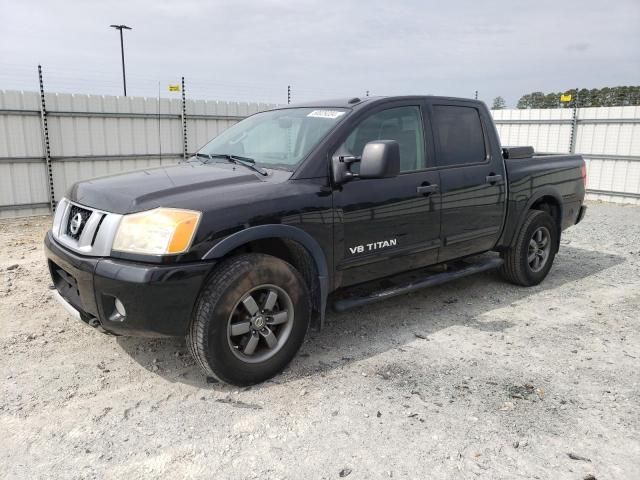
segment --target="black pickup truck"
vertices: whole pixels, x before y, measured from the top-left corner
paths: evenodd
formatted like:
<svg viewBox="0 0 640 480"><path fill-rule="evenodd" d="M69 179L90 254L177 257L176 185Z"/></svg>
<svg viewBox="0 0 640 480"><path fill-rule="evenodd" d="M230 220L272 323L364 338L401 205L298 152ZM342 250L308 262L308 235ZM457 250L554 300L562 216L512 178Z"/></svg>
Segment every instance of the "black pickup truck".
<svg viewBox="0 0 640 480"><path fill-rule="evenodd" d="M148 336L185 336L192 355L207 376L242 386L266 380L284 368L298 350L311 323L323 324L327 303L339 311L497 267L508 281L525 286L539 284L549 272L560 243L561 232L583 219L586 172L583 159L577 155L535 155L530 147L502 148L488 109L479 101L430 96L356 98L286 106L253 115L230 127L182 164L143 170L76 183L58 204L51 231L45 237L45 249L56 298L76 317L107 334ZM381 278L392 279L406 271L415 271L408 281L382 282L386 287L366 287Z"/></svg>

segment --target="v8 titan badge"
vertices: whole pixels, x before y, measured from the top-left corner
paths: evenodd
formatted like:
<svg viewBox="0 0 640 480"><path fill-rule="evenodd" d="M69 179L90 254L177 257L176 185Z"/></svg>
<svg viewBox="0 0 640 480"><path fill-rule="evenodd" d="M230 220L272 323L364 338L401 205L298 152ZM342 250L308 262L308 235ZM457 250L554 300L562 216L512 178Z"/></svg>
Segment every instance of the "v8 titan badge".
<svg viewBox="0 0 640 480"><path fill-rule="evenodd" d="M397 245L397 239L391 239L387 240L375 242L359 245L353 247L349 247L350 253L353 254L362 253L376 250L386 248Z"/></svg>

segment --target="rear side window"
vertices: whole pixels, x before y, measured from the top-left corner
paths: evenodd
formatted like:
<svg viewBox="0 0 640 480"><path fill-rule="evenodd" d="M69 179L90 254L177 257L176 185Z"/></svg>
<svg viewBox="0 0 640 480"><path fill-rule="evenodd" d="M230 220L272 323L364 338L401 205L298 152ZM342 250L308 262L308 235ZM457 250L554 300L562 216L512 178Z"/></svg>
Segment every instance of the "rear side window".
<svg viewBox="0 0 640 480"><path fill-rule="evenodd" d="M478 163L484 162L486 158L484 136L480 119L479 113L475 108L455 106L435 105L433 109L433 124L434 132L439 148L436 165L445 166Z"/></svg>

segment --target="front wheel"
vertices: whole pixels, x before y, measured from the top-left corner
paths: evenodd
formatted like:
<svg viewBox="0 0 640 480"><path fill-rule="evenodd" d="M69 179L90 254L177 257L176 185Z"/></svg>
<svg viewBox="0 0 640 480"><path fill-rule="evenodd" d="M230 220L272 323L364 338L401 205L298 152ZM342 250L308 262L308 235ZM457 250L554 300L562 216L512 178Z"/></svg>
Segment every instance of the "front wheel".
<svg viewBox="0 0 640 480"><path fill-rule="evenodd" d="M557 227L553 219L547 212L536 210L529 210L513 246L502 254L504 263L500 270L503 277L509 281L518 285L529 286L537 285L546 277L554 261L558 236Z"/></svg>
<svg viewBox="0 0 640 480"><path fill-rule="evenodd" d="M234 385L250 385L267 380L285 368L301 346L310 322L310 304L308 290L300 273L291 265L275 257L262 254L247 254L231 258L219 266L204 288L198 300L187 339L188 346L197 363L206 375Z"/></svg>

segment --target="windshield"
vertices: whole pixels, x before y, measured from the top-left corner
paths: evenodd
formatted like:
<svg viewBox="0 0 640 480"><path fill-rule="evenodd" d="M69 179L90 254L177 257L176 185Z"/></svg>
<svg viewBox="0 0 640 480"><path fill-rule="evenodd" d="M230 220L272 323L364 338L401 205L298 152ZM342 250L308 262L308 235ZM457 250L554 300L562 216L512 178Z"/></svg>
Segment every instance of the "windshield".
<svg viewBox="0 0 640 480"><path fill-rule="evenodd" d="M249 117L232 126L202 148L198 153L212 156L224 154L248 157L258 164L266 167L283 168L291 171L345 115L347 111L343 109L291 108L262 112Z"/></svg>

